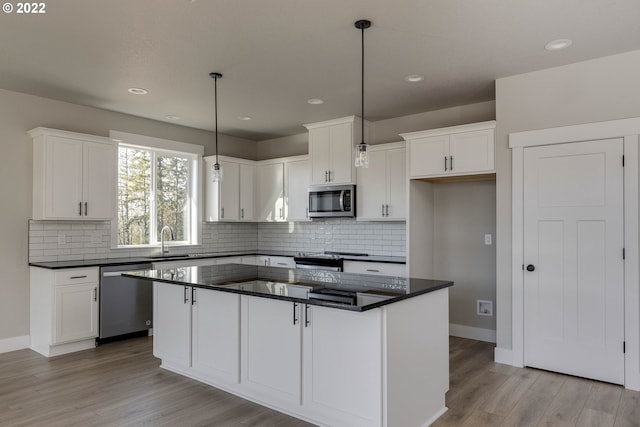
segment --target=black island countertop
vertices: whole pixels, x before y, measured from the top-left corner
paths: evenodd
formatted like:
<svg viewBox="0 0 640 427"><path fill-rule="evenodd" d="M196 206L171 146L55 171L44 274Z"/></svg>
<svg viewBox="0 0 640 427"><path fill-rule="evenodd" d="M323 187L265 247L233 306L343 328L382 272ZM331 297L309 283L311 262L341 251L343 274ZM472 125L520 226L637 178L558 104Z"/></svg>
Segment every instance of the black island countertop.
<svg viewBox="0 0 640 427"><path fill-rule="evenodd" d="M386 276L376 276L320 270L305 270L275 267L234 264L215 265L184 267L128 272L123 275L172 284L255 296L354 311L365 311L452 286L452 281ZM357 301L353 306L336 302L307 298L308 291L317 291L321 289L327 289L357 293Z"/></svg>

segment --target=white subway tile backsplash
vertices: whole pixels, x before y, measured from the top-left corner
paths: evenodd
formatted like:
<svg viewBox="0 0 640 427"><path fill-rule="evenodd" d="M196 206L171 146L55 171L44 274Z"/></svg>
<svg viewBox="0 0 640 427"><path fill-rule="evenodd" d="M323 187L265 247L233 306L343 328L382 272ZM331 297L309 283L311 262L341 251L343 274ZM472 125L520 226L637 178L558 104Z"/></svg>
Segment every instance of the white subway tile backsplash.
<svg viewBox="0 0 640 427"><path fill-rule="evenodd" d="M404 222L375 222L359 223L352 219L341 219L294 223L203 223L201 229L201 244L195 247L170 248L172 253L198 252L209 253L240 251L270 250L300 252L343 251L386 256L406 256L406 227ZM101 258L118 258L143 257L158 254L158 248L111 249L111 226L109 221L29 221L29 261L34 262L56 261ZM58 244L61 233L65 236L66 244Z"/></svg>

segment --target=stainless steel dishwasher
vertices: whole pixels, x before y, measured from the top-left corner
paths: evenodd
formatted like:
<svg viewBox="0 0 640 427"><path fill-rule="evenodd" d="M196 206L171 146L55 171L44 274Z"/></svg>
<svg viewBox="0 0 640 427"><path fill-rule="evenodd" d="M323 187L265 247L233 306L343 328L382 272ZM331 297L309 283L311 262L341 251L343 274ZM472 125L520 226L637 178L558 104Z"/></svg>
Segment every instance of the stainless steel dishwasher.
<svg viewBox="0 0 640 427"><path fill-rule="evenodd" d="M95 343L99 344L114 340L147 334L152 327L153 309L152 282L122 276L121 272L140 270L149 270L153 268L151 263L134 264L100 267L100 286L99 337Z"/></svg>

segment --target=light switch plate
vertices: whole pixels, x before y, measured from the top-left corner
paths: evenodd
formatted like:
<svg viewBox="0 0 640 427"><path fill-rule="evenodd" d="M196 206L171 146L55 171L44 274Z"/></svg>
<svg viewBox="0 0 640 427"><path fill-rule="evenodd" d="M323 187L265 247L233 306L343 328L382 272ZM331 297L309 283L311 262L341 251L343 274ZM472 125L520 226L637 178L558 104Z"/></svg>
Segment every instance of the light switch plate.
<svg viewBox="0 0 640 427"><path fill-rule="evenodd" d="M492 245L492 235L490 234L486 234L485 233L484 238L485 245Z"/></svg>

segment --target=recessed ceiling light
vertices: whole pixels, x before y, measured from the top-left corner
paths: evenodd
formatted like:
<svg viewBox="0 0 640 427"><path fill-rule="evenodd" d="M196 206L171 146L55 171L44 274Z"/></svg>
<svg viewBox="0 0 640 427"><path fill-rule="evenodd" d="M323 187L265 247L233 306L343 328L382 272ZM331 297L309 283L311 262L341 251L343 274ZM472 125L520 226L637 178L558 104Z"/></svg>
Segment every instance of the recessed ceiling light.
<svg viewBox="0 0 640 427"><path fill-rule="evenodd" d="M416 74L411 74L413 75L408 75L403 79L408 82L419 82L424 80L424 76Z"/></svg>
<svg viewBox="0 0 640 427"><path fill-rule="evenodd" d="M313 105L319 105L324 103L325 102L321 99L313 98L307 100L307 103Z"/></svg>
<svg viewBox="0 0 640 427"><path fill-rule="evenodd" d="M545 49L549 51L553 51L560 50L567 48L572 45L572 40L568 39L559 39L551 41L545 45Z"/></svg>
<svg viewBox="0 0 640 427"><path fill-rule="evenodd" d="M145 89L141 88L132 87L128 89L128 92L132 94L141 95L147 94L149 92Z"/></svg>
<svg viewBox="0 0 640 427"><path fill-rule="evenodd" d="M169 120L180 120L181 118L180 116L174 115L166 115L165 118Z"/></svg>
<svg viewBox="0 0 640 427"><path fill-rule="evenodd" d="M239 116L237 117L239 120L246 121L252 120L253 119L249 116Z"/></svg>

